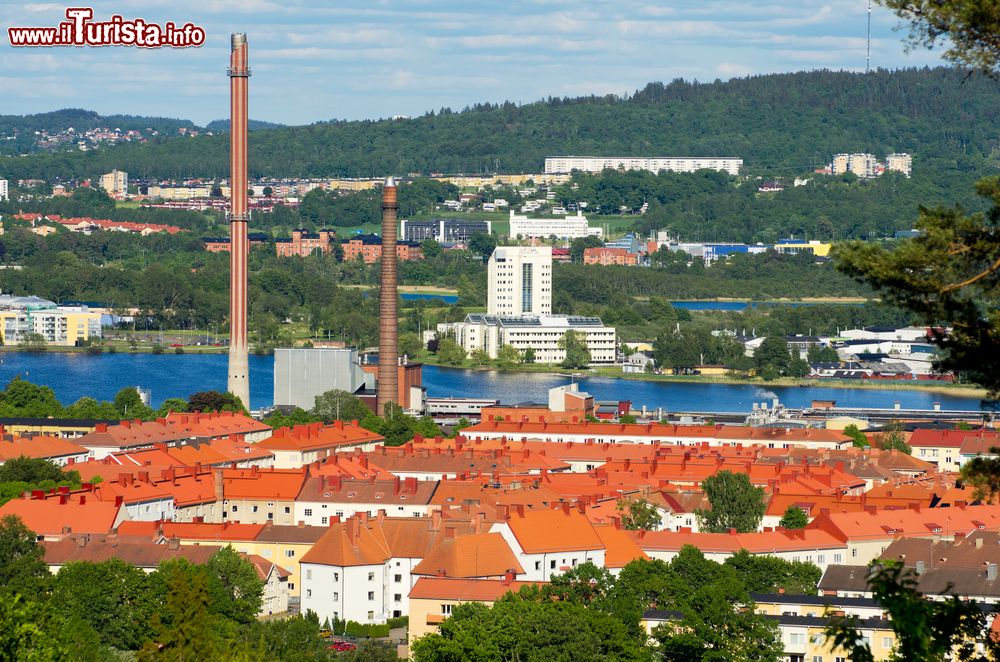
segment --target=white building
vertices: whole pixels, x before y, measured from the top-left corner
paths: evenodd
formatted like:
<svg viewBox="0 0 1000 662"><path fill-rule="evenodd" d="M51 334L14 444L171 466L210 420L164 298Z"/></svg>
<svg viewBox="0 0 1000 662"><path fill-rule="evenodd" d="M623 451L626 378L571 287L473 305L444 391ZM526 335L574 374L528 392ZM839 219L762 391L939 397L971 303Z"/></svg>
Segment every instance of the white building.
<svg viewBox="0 0 1000 662"><path fill-rule="evenodd" d="M591 356L591 364L613 365L616 358L616 331L614 327L606 327L599 318L556 315L522 316L502 316L477 313L468 315L463 322L439 324L437 328L439 336L450 335L469 353L483 348L491 359L497 358L499 349L504 345L510 345L522 351L532 348L536 363L558 363L564 360L566 353L560 344L566 333L572 330L584 339Z"/></svg>
<svg viewBox="0 0 1000 662"><path fill-rule="evenodd" d="M8 181L5 179L0 179L0 201L5 201L9 199L9 194Z"/></svg>
<svg viewBox="0 0 1000 662"><path fill-rule="evenodd" d="M911 177L912 167L912 156L907 153L893 153L886 156L885 169L888 172L901 172L907 177Z"/></svg>
<svg viewBox="0 0 1000 662"><path fill-rule="evenodd" d="M111 172L102 175L100 181L100 186L111 196L124 196L128 191L128 173L123 171L113 170Z"/></svg>
<svg viewBox="0 0 1000 662"><path fill-rule="evenodd" d="M841 175L847 172L851 172L861 178L872 178L877 176L881 173L878 168L878 161L874 155L866 153L854 153L852 154L838 154L834 156L831 165L831 171L833 175Z"/></svg>
<svg viewBox="0 0 1000 662"><path fill-rule="evenodd" d="M509 218L509 236L525 238L547 238L553 236L562 239L570 239L591 236L601 237L604 233L600 227L589 227L587 218L579 210L576 215L551 218L530 218L525 215L520 215L511 210ZM566 212L557 208L552 213Z"/></svg>
<svg viewBox="0 0 1000 662"><path fill-rule="evenodd" d="M489 531L502 535L525 573L517 579L532 581L548 581L555 575L562 574L582 563L590 562L599 567L605 567L606 548L593 525L583 513L567 502L562 504L560 508L549 510L526 511L523 506L515 506L508 519L493 525Z"/></svg>
<svg viewBox="0 0 1000 662"><path fill-rule="evenodd" d="M545 174L551 174L578 171L599 173L605 169L644 170L654 172L666 171L681 172L694 172L701 169L721 170L733 175L737 175L743 163L742 159L731 157L602 157L580 156L561 156L545 158Z"/></svg>
<svg viewBox="0 0 1000 662"><path fill-rule="evenodd" d="M519 316L524 315L545 315L551 313L552 282L552 251L550 247L497 247L489 259L488 268L488 288L487 311L489 315Z"/></svg>

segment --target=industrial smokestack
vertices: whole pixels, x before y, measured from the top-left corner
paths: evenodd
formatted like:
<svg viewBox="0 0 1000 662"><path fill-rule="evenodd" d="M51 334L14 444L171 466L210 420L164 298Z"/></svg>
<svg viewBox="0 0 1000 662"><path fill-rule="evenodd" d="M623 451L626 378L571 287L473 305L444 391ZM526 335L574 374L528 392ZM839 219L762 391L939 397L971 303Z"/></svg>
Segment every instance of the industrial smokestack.
<svg viewBox="0 0 1000 662"><path fill-rule="evenodd" d="M248 367L247 300L248 225L249 215L247 208L248 176L247 159L248 87L249 75L247 39L245 33L233 33L231 39L232 48L228 73L231 83L231 175L230 179L231 203L229 218L231 231L230 332L228 379L228 390L240 399L245 407L250 408Z"/></svg>
<svg viewBox="0 0 1000 662"><path fill-rule="evenodd" d="M398 208L396 184L391 176L384 182L382 202L382 233L379 338L379 361L377 391L377 410L379 415L384 415L386 407L390 402L398 404L398 347L397 343L398 325L397 298L397 212Z"/></svg>

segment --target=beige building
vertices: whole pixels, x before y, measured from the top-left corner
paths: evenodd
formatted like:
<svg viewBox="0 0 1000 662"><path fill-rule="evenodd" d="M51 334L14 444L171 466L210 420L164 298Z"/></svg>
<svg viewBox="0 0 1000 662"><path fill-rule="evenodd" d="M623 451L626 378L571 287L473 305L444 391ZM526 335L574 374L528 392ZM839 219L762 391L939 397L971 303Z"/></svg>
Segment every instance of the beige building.
<svg viewBox="0 0 1000 662"><path fill-rule="evenodd" d="M113 170L114 171L102 175L100 179L100 187L113 197L118 197L126 195L128 191L128 173L123 171Z"/></svg>
<svg viewBox="0 0 1000 662"><path fill-rule="evenodd" d="M910 178L912 170L912 156L907 153L893 153L886 156L885 170L888 172L901 172Z"/></svg>
<svg viewBox="0 0 1000 662"><path fill-rule="evenodd" d="M55 303L36 297L17 297L3 294L0 298L0 331L4 345L14 345L27 340L34 336L42 339L47 345L66 346L73 346L102 335L101 314L90 310L85 306L69 307L59 307Z"/></svg>

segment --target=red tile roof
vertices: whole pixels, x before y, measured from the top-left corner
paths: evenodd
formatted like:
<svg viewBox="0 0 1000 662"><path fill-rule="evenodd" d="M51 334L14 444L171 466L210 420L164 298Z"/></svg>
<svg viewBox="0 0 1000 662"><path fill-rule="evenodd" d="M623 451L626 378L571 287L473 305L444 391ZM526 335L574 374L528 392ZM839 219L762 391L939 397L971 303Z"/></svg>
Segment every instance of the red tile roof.
<svg viewBox="0 0 1000 662"><path fill-rule="evenodd" d="M419 577L408 595L410 599L419 599L444 600L464 602L486 602L491 603L497 600L508 592L517 592L524 586L539 586L541 582L530 582L498 580L457 579L453 578Z"/></svg>

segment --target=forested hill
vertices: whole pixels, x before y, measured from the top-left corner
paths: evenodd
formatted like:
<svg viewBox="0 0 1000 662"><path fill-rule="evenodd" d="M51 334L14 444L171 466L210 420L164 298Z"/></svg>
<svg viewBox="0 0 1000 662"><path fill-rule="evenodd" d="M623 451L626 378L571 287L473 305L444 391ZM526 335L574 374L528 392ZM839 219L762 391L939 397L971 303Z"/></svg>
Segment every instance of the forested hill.
<svg viewBox="0 0 1000 662"><path fill-rule="evenodd" d="M63 109L56 111L26 115L0 115L0 152L7 154L18 154L36 151L35 132L43 131L53 135L63 132L71 128L80 133L93 129L107 128L138 131L148 134L150 130L166 135L176 135L179 128L196 129L196 125L191 121L171 118L118 115L103 116L95 112L81 109Z"/></svg>
<svg viewBox="0 0 1000 662"><path fill-rule="evenodd" d="M418 172L493 172L498 164L501 172L539 172L547 154L741 156L750 171L791 176L828 162L834 152L867 151L881 156L898 151L914 153L916 168L951 169L975 174L996 168L1000 140L1000 83L944 68L879 71L869 74L823 71L768 75L710 83L653 83L629 97L591 97L547 100L521 106L511 103L478 105L458 113L446 109L414 119L323 123L253 132L250 145L251 176L361 176ZM228 173L228 135L164 140L156 144L128 145L82 154L43 154L15 159L0 159L0 171L9 177L70 177L122 168L135 177L224 176Z"/></svg>

